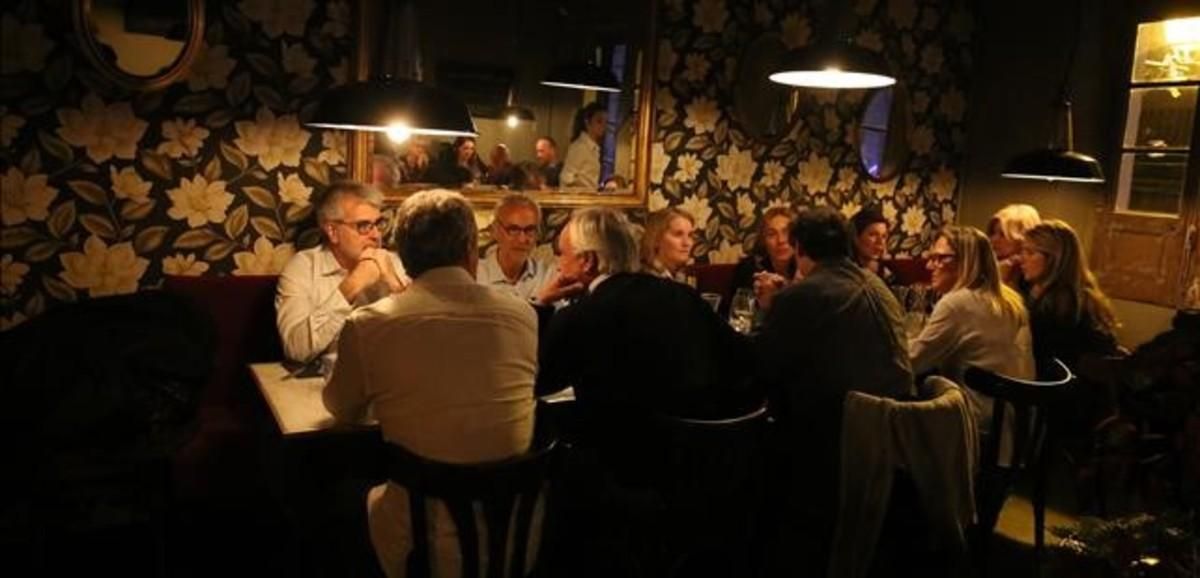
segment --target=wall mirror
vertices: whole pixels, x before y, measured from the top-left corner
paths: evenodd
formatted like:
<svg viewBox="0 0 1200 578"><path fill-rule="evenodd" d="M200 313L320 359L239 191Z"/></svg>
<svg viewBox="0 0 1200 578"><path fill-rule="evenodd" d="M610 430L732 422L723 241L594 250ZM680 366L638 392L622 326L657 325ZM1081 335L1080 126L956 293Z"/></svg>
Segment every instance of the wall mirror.
<svg viewBox="0 0 1200 578"><path fill-rule="evenodd" d="M203 38L205 0L77 0L73 5L73 20L84 53L98 71L120 86L134 90L148 90L162 87L174 81L184 73L198 51Z"/></svg>
<svg viewBox="0 0 1200 578"><path fill-rule="evenodd" d="M738 62L738 70L734 88L734 115L745 131L751 136L760 141L772 143L789 134L799 118L796 113L800 102L799 91L767 80L768 76L779 69L781 63L788 50L780 35L773 33L766 33L757 38L746 48Z"/></svg>
<svg viewBox="0 0 1200 578"><path fill-rule="evenodd" d="M907 92L900 84L876 90L866 98L858 128L856 146L859 153L861 170L872 180L878 182L890 180L904 168L909 156L909 133L912 126L911 109Z"/></svg>
<svg viewBox="0 0 1200 578"><path fill-rule="evenodd" d="M530 192L545 206L644 206L649 179L655 3L642 0L462 0L450 3L433 0L416 0L408 13L417 23L398 27L417 31L419 56L393 54L388 51L407 50L396 40L381 45L391 17L378 0L363 0L360 28L364 33L358 72L361 79L383 73L407 76L404 71L382 70L381 62L418 63L423 81L453 92L468 105L480 136L471 142L425 136L394 141L384 133L354 132L350 140L351 175L356 179L377 185L391 201L428 187L455 188L485 207L514 189ZM552 70L563 65L590 61L613 74L621 92L586 91L540 84ZM591 135L576 133L576 118L587 108L603 112L603 125ZM600 168L594 180L570 177L583 165L572 162L572 147L580 148L574 160L596 158ZM552 162L545 149L557 152Z"/></svg>

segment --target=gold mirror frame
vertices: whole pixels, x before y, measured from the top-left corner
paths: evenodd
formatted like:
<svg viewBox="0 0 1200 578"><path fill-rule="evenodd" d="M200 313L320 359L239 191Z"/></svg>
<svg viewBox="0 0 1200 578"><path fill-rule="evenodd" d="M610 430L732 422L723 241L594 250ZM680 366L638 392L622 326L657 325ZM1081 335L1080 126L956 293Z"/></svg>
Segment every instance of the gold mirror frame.
<svg viewBox="0 0 1200 578"><path fill-rule="evenodd" d="M93 0L76 0L72 5L72 19L82 50L89 61L107 78L127 89L143 91L159 89L177 80L185 73L199 51L204 40L205 12L205 0L186 0L188 7L187 37L181 52L166 70L152 76L140 76L129 73L119 68L105 56L105 48L93 32L91 23Z"/></svg>
<svg viewBox="0 0 1200 578"><path fill-rule="evenodd" d="M642 65L637 98L638 110L634 148L636 154L632 190L628 193L615 194L602 191L583 193L570 189L544 189L530 192L542 207L575 207L600 206L637 208L645 206L650 184L651 146L654 117L654 75L657 59L657 45L655 38L658 2L647 2L643 49L646 57ZM359 41L354 66L355 79L360 81L368 79L372 73L370 59L376 46L372 16L380 13L377 0L359 0L356 21ZM347 151L350 178L359 182L369 182L371 173L369 150L375 133L355 131L348 136ZM480 190L467 188L459 190L478 208L490 208L511 191L506 189ZM430 188L428 184L413 183L382 191L387 203L399 203L411 193Z"/></svg>

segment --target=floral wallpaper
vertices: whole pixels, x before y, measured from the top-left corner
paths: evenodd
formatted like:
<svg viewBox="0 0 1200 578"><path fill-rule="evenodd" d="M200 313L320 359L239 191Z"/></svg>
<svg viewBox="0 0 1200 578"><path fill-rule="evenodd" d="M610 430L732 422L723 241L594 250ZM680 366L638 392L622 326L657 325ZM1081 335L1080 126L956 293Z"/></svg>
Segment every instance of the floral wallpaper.
<svg viewBox="0 0 1200 578"><path fill-rule="evenodd" d="M355 42L350 36L352 6L345 0L247 0L207 3L203 47L187 74L163 90L131 93L107 81L82 54L63 4L23 0L0 11L0 253L0 331L16 325L58 302L130 292L160 284L162 275L276 274L297 248L317 242L310 200L314 192L346 174L344 134L304 127L323 90L347 81Z"/></svg>
<svg viewBox="0 0 1200 578"><path fill-rule="evenodd" d="M761 214L770 206L833 206L848 216L867 206L878 206L892 224L888 250L895 255L917 254L928 246L940 225L955 221L959 168L962 163L971 24L967 3L949 0L846 0L844 8L853 12L852 38L857 45L886 57L910 95L914 122L909 138L911 156L904 170L887 182L871 182L860 169L853 141L856 122L861 113L864 91L803 91L798 121L789 135L772 143L760 142L747 135L734 115L732 94L741 52L765 31L779 33L790 49L806 46L830 26L816 28L810 3L781 0L661 0L655 78L655 132L652 147L650 210L676 205L696 217L700 238L693 252L699 262L734 262L753 247Z"/></svg>

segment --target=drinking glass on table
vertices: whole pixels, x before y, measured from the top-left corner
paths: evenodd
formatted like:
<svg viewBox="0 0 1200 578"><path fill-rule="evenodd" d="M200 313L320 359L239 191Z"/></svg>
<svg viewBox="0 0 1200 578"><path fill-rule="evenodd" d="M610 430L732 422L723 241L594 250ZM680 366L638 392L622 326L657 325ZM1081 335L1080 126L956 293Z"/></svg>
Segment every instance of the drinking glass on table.
<svg viewBox="0 0 1200 578"><path fill-rule="evenodd" d="M730 324L738 333L748 334L752 328L755 314L755 303L753 294L751 290L747 288L741 288L736 291L731 302L730 313Z"/></svg>
<svg viewBox="0 0 1200 578"><path fill-rule="evenodd" d="M717 293L706 292L701 294L702 299L709 304L714 312L718 311L722 297L721 294Z"/></svg>

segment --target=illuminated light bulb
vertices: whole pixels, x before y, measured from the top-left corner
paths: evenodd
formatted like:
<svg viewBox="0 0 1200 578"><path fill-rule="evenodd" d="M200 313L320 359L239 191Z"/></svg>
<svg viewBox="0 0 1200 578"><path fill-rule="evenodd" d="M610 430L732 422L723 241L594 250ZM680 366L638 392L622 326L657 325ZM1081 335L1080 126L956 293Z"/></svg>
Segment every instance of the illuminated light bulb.
<svg viewBox="0 0 1200 578"><path fill-rule="evenodd" d="M506 119L506 123L509 128L516 128L519 124L520 118L515 114L509 114Z"/></svg>
<svg viewBox="0 0 1200 578"><path fill-rule="evenodd" d="M387 127L385 131L387 136L392 142L397 144L405 142L412 134L412 132L408 125L404 123L393 123Z"/></svg>

